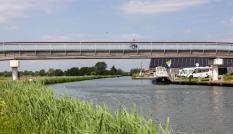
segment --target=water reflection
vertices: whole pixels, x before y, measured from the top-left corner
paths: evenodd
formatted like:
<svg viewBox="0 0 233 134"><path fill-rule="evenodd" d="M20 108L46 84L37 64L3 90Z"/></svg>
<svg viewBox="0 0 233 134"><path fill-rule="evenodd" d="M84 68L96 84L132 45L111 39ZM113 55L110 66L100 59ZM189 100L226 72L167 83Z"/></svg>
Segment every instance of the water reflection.
<svg viewBox="0 0 233 134"><path fill-rule="evenodd" d="M78 98L81 99L91 99L95 102L96 100L100 104L103 102L109 107L113 109L119 108L119 104L114 98L120 101L129 111L136 103L138 112L141 108L144 116L150 118L150 109L155 120L159 122L166 122L167 117L170 117L171 123L171 127L175 130L184 131L190 133L202 133L211 131L213 133L224 133L224 134L233 132L233 95L231 87L219 87L179 85L153 85L150 80L133 80L129 77L124 77L122 78L115 78L91 80L77 82L56 84L51 86L58 95L62 93L65 85L67 94L73 95Z"/></svg>

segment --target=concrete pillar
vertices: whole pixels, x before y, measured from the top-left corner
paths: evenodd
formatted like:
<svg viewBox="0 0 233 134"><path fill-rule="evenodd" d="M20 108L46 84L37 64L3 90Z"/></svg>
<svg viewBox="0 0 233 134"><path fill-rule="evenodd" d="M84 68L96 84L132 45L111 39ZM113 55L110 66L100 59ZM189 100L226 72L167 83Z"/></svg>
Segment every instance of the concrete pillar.
<svg viewBox="0 0 233 134"><path fill-rule="evenodd" d="M213 69L212 73L213 77L213 81L218 80L218 65L213 65Z"/></svg>
<svg viewBox="0 0 233 134"><path fill-rule="evenodd" d="M10 67L12 67L12 80L14 80L18 79L18 69L17 69L19 66L19 61L17 60L10 60Z"/></svg>
<svg viewBox="0 0 233 134"><path fill-rule="evenodd" d="M223 63L223 59L208 59L208 63L210 66L211 64L213 68L211 69L213 69L212 73L213 81L218 80L218 65L222 65Z"/></svg>

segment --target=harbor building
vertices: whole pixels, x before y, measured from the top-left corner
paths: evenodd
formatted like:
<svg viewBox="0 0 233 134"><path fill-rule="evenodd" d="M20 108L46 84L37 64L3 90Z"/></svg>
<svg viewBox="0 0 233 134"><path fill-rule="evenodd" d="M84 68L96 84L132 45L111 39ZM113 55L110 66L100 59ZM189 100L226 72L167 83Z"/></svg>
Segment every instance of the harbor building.
<svg viewBox="0 0 233 134"><path fill-rule="evenodd" d="M209 66L208 63L208 58L152 58L150 62L149 68L149 72L152 73L155 71L155 67L159 66L163 66L165 67L167 66L166 62L170 60L171 60L171 73L178 74L179 74L179 69L190 67L196 67L196 63L199 63L199 66ZM233 71L233 59L223 59L223 64L218 66L218 69L219 75L227 74L228 73L232 73Z"/></svg>

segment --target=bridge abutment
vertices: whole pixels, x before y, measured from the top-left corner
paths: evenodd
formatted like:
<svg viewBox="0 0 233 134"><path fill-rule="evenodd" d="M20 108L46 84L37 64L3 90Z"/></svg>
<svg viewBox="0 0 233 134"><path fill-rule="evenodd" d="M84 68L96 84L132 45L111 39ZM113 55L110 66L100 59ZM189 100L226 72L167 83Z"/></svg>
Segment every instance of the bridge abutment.
<svg viewBox="0 0 233 134"><path fill-rule="evenodd" d="M10 60L10 67L12 67L12 80L14 80L18 79L18 73L19 61L17 60Z"/></svg>
<svg viewBox="0 0 233 134"><path fill-rule="evenodd" d="M223 63L223 59L208 59L208 64L214 66L212 67L213 69L212 73L213 81L218 80L218 65L222 65Z"/></svg>

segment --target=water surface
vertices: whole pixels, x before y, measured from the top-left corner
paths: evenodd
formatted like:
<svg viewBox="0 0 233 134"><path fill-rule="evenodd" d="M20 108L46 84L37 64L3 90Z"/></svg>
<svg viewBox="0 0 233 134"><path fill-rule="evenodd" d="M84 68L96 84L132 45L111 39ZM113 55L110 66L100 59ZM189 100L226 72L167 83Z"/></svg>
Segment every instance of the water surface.
<svg viewBox="0 0 233 134"><path fill-rule="evenodd" d="M185 85L155 85L151 84L151 80L134 80L129 77L123 77L119 78L116 78L98 79L75 82L65 83L50 85L59 97L62 94L65 86L66 93L80 99L84 99L84 97L88 100L92 99L94 103L97 102L100 104L103 102L109 107L113 109L113 110L119 108L119 103L115 99L119 100L127 109L129 111L136 104L139 114L141 109L145 118L150 117L149 109L152 113L154 118L157 122L166 122L168 116L170 119L170 125L175 131L179 131L199 134L211 131L212 134L233 134L233 87L204 86L192 85L193 86Z"/></svg>

